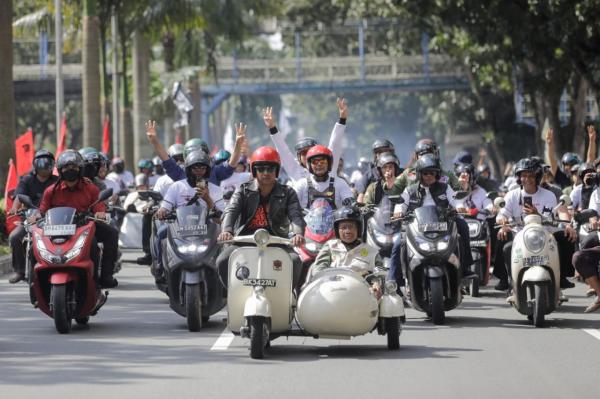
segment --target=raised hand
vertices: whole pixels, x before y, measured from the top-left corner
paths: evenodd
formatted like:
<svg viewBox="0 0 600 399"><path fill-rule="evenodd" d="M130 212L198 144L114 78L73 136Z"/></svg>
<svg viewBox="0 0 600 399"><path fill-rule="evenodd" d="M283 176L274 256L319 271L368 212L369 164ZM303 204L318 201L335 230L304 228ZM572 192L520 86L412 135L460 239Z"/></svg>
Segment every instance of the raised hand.
<svg viewBox="0 0 600 399"><path fill-rule="evenodd" d="M595 141L596 135L595 127L591 124L587 126L587 130L588 136L590 140L591 141Z"/></svg>
<svg viewBox="0 0 600 399"><path fill-rule="evenodd" d="M546 133L546 142L549 146L553 144L553 135L554 133L552 128L549 128L547 132Z"/></svg>
<svg viewBox="0 0 600 399"><path fill-rule="evenodd" d="M339 117L343 119L347 119L348 115L348 106L346 100L343 98L337 98L336 102L339 110Z"/></svg>
<svg viewBox="0 0 600 399"><path fill-rule="evenodd" d="M151 120L150 120L145 124L147 137L151 143L158 142L158 139L156 131L156 122Z"/></svg>
<svg viewBox="0 0 600 399"><path fill-rule="evenodd" d="M272 111L273 111L272 107L267 107L262 109L263 119L265 124L268 129L270 129L276 126L275 121L274 122Z"/></svg>

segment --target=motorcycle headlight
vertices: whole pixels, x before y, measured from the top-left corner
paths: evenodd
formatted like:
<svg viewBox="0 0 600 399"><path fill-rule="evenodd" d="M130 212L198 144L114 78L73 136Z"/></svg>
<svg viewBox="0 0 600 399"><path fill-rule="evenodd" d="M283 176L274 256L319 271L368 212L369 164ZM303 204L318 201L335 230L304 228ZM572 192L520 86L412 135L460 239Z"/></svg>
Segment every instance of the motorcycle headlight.
<svg viewBox="0 0 600 399"><path fill-rule="evenodd" d="M389 243L388 240L388 235L385 234L375 229L372 230L373 236L374 238L377 243L381 245L385 245Z"/></svg>
<svg viewBox="0 0 600 399"><path fill-rule="evenodd" d="M263 229L260 229L255 232L253 237L255 241L258 246L263 246L267 245L270 239L270 237L268 231Z"/></svg>
<svg viewBox="0 0 600 399"><path fill-rule="evenodd" d="M184 253L191 253L195 252L200 253L206 251L207 247L208 246L204 245L188 244L190 245L186 245L179 247L179 252Z"/></svg>
<svg viewBox="0 0 600 399"><path fill-rule="evenodd" d="M470 237L475 237L479 236L481 229L481 224L477 222L468 222L469 233Z"/></svg>
<svg viewBox="0 0 600 399"><path fill-rule="evenodd" d="M385 288L385 292L388 294L395 294L397 291L397 284L396 282L392 280L387 280L389 281L386 281L384 286Z"/></svg>
<svg viewBox="0 0 600 399"><path fill-rule="evenodd" d="M67 262L73 259L79 255L80 254L85 243L86 238L88 237L89 231L86 231L80 235L76 241L74 245L65 255L65 259Z"/></svg>
<svg viewBox="0 0 600 399"><path fill-rule="evenodd" d="M415 237L415 241L418 247L421 251L428 252L436 250L435 243L432 243L424 239L417 237Z"/></svg>
<svg viewBox="0 0 600 399"><path fill-rule="evenodd" d="M545 232L540 229L529 229L524 235L524 242L527 249L532 252L537 253L541 252L544 247L545 243Z"/></svg>
<svg viewBox="0 0 600 399"><path fill-rule="evenodd" d="M39 234L35 234L36 246L41 257L48 262L53 263L60 263L62 259L61 258L60 256L55 255L49 251L47 249L44 243L42 238Z"/></svg>

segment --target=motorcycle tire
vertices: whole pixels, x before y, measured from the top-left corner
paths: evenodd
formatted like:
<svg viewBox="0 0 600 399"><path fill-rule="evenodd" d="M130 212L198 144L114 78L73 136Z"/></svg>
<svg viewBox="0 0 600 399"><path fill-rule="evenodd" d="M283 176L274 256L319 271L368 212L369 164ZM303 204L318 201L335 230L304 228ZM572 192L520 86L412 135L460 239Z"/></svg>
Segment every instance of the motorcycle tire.
<svg viewBox="0 0 600 399"><path fill-rule="evenodd" d="M544 326L545 319L544 321L545 314L547 297L546 294L547 292L546 287L539 284L535 284L533 288L535 301L534 300L533 313L533 325L539 328Z"/></svg>
<svg viewBox="0 0 600 399"><path fill-rule="evenodd" d="M397 317L385 318L385 328L387 339L387 346L389 350L398 350L400 347L399 337L400 333L400 319Z"/></svg>
<svg viewBox="0 0 600 399"><path fill-rule="evenodd" d="M264 358L265 348L266 350L266 345L269 340L268 336L268 332L265 318L260 316L255 316L250 318L250 357L253 359L260 359Z"/></svg>
<svg viewBox="0 0 600 399"><path fill-rule="evenodd" d="M203 320L202 311L201 292L200 291L201 289L199 284L187 285L186 283L185 288L185 304L187 323L189 331L194 332L200 331L202 327Z"/></svg>
<svg viewBox="0 0 600 399"><path fill-rule="evenodd" d="M66 284L62 284L58 285L52 285L51 291L52 305L52 312L56 330L61 334L65 334L70 332L72 320L69 314L67 299L67 288Z"/></svg>
<svg viewBox="0 0 600 399"><path fill-rule="evenodd" d="M432 320L435 325L440 325L444 324L445 320L444 305L443 286L443 282L441 278L432 278L429 280L430 290L430 302L431 316Z"/></svg>
<svg viewBox="0 0 600 399"><path fill-rule="evenodd" d="M475 277L475 278L470 279L469 288L469 293L471 297L479 297L479 291L480 281L479 277Z"/></svg>

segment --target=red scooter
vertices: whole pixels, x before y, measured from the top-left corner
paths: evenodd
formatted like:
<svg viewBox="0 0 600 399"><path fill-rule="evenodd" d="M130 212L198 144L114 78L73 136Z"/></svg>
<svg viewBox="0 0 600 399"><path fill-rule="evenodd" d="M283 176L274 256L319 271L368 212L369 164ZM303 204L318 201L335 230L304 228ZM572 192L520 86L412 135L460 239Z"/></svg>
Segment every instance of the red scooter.
<svg viewBox="0 0 600 399"><path fill-rule="evenodd" d="M68 333L71 328L72 319L76 320L77 324L84 325L88 323L89 317L95 315L107 300L108 291L102 293L98 285L94 266L90 253L95 233L95 221L108 222L91 216L89 212L77 214L76 209L68 207L58 207L49 210L44 218L30 228L30 240L36 262L34 266L29 261L27 273L31 286L32 303L43 312L54 319L56 329L60 334ZM112 194L112 188L101 192L96 203L107 200ZM35 208L30 198L25 195L19 195L19 200L28 207ZM99 247L99 263L103 252Z"/></svg>

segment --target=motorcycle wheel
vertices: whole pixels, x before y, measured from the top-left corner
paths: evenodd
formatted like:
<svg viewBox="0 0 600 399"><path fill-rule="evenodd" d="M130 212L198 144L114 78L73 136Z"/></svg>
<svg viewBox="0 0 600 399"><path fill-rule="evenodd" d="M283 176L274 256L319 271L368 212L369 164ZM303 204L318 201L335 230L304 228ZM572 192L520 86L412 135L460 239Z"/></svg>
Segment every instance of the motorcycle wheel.
<svg viewBox="0 0 600 399"><path fill-rule="evenodd" d="M387 346L389 350L398 350L400 347L399 337L400 333L400 319L397 317L390 318L385 318L385 329L387 337Z"/></svg>
<svg viewBox="0 0 600 399"><path fill-rule="evenodd" d="M534 326L539 328L544 326L544 320L546 305L546 291L545 287L539 284L535 284L533 288L535 301L534 300L533 317L533 322Z"/></svg>
<svg viewBox="0 0 600 399"><path fill-rule="evenodd" d="M202 315L202 306L200 292L200 285L196 284L192 285L185 285L185 303L187 322L188 327L189 331L194 332L199 331L202 327L203 316Z"/></svg>
<svg viewBox="0 0 600 399"><path fill-rule="evenodd" d="M75 320L78 325L87 325L89 321L89 316L85 316L87 317L77 318Z"/></svg>
<svg viewBox="0 0 600 399"><path fill-rule="evenodd" d="M443 325L445 320L444 307L444 302L442 280L441 278L433 278L429 280L430 286L430 303L431 315L433 323L437 325Z"/></svg>
<svg viewBox="0 0 600 399"><path fill-rule="evenodd" d="M52 311L56 329L61 334L70 333L72 320L69 314L67 300L67 288L66 284L61 284L59 285L52 285L51 291L52 305Z"/></svg>
<svg viewBox="0 0 600 399"><path fill-rule="evenodd" d="M264 358L264 354L268 340L268 331L265 318L259 316L255 316L250 319L250 357L253 359L260 359Z"/></svg>
<svg viewBox="0 0 600 399"><path fill-rule="evenodd" d="M470 279L469 286L469 293L471 297L479 297L479 293L480 281L482 281L481 262L481 260L475 263L475 272L477 276L474 278Z"/></svg>

